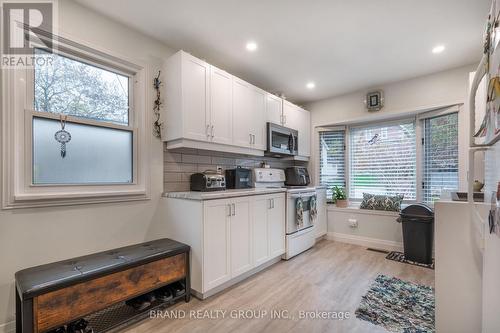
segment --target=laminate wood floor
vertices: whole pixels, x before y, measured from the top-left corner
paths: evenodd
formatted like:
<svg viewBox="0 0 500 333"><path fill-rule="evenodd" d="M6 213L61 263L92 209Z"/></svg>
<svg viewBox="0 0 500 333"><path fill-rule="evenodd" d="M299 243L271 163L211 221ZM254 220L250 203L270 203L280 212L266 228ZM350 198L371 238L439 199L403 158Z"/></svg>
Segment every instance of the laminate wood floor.
<svg viewBox="0 0 500 333"><path fill-rule="evenodd" d="M354 313L361 299L379 273L426 285L434 286L434 271L429 269L396 262L385 259L385 254L367 250L363 247L326 240L321 240L315 247L288 261L282 261L226 290L203 301L194 298L188 303L181 302L165 310L170 315L186 315L184 319L154 318L145 320L122 331L127 333L208 332L334 332L387 332L383 328L355 318ZM342 320L330 319L299 319L300 311L348 311L351 318ZM260 310L269 312L262 318L254 319L235 319L230 317L238 310L256 310L255 315L263 314ZM287 311L290 319L270 319L272 310ZM226 310L225 317L215 318L217 310ZM212 318L198 319L193 318L212 314Z"/></svg>

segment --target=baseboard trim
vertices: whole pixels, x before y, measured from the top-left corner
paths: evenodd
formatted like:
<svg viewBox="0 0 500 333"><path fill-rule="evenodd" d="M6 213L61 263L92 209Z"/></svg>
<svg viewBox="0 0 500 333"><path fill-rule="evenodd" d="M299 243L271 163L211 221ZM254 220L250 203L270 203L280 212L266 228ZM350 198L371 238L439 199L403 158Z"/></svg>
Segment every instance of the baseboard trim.
<svg viewBox="0 0 500 333"><path fill-rule="evenodd" d="M344 243L352 244L371 248L384 250L389 251L403 251L403 244L400 242L385 240L354 235L337 233L333 232L328 232L326 237L327 239Z"/></svg>
<svg viewBox="0 0 500 333"><path fill-rule="evenodd" d="M240 282L261 271L275 264L276 263L281 261L281 255L272 259L251 270L246 272L239 276L226 282L221 285L214 288L204 293L201 293L195 290L191 290L193 295L197 298L203 300L220 292Z"/></svg>
<svg viewBox="0 0 500 333"><path fill-rule="evenodd" d="M0 324L0 333L14 333L16 329L15 326L15 321L11 321L3 324Z"/></svg>

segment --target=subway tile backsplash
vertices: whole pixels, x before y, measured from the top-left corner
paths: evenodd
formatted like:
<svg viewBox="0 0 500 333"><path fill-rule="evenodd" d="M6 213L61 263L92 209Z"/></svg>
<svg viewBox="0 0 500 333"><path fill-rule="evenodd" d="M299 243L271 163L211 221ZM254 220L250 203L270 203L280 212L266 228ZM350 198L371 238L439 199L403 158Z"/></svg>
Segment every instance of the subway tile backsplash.
<svg viewBox="0 0 500 333"><path fill-rule="evenodd" d="M234 168L237 166L248 168L260 167L261 162L266 161L272 168L284 168L295 165L307 166L307 163L296 161L285 161L281 159L269 157L260 157L222 152L200 150L187 148L172 150L167 150L164 145L164 192L183 191L189 191L190 174L197 172L202 172L209 169L216 170L218 165L224 169L222 170Z"/></svg>

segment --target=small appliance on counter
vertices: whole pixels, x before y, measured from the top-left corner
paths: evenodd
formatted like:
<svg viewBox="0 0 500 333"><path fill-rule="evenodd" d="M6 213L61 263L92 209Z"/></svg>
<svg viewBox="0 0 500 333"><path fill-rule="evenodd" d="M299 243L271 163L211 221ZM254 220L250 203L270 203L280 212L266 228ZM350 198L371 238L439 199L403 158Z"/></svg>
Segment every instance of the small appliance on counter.
<svg viewBox="0 0 500 333"><path fill-rule="evenodd" d="M251 175L252 173L251 169L244 168L240 167L235 168L237 169L229 169L225 171L226 179L226 187L230 189L239 189L252 188L252 179Z"/></svg>
<svg viewBox="0 0 500 333"><path fill-rule="evenodd" d="M285 169L285 185L288 186L306 186L310 184L310 177L307 168L303 167L293 166L295 167L289 167Z"/></svg>
<svg viewBox="0 0 500 333"><path fill-rule="evenodd" d="M190 180L190 187L191 191L200 191L204 192L213 191L226 190L226 181L225 176L213 170L207 170L202 173L196 173L191 175Z"/></svg>

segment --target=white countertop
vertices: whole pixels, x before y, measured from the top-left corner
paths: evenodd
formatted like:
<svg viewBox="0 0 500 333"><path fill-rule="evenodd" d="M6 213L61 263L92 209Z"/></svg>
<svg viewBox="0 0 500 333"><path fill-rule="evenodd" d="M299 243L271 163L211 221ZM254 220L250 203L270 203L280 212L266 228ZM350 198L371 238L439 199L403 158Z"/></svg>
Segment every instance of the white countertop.
<svg viewBox="0 0 500 333"><path fill-rule="evenodd" d="M286 188L251 188L249 189L230 189L222 191L202 192L193 191L183 192L171 192L163 193L163 197L182 199L193 200L208 200L229 198L233 197L248 196L269 194L276 193L286 192Z"/></svg>

